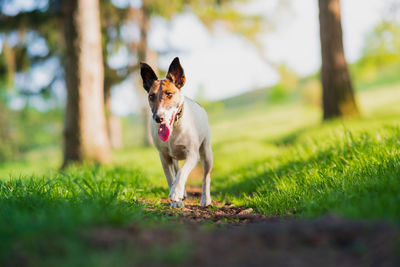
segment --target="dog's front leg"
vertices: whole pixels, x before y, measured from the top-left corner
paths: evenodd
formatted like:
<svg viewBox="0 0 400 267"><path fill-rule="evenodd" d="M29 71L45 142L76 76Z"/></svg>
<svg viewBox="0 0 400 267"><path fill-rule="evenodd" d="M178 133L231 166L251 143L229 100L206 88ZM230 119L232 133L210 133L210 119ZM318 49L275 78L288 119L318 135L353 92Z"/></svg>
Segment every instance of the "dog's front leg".
<svg viewBox="0 0 400 267"><path fill-rule="evenodd" d="M172 158L171 157L160 152L159 154L163 169L164 173L166 177L169 189L170 191L171 189L171 187L175 179L176 175L176 166L175 166Z"/></svg>
<svg viewBox="0 0 400 267"><path fill-rule="evenodd" d="M198 155L194 153L193 154L189 154L189 155L178 172L171 188L169 198L170 196L171 204L171 208L183 207L183 203L182 201L184 197L185 189L185 184L188 177L188 176L193 169L196 165L198 161Z"/></svg>
<svg viewBox="0 0 400 267"><path fill-rule="evenodd" d="M173 162L175 169L174 167L175 173L174 177L175 179L177 172L178 174L179 168L178 160L174 159L173 158ZM184 191L184 195L183 199L186 199L187 197L187 193L185 189Z"/></svg>

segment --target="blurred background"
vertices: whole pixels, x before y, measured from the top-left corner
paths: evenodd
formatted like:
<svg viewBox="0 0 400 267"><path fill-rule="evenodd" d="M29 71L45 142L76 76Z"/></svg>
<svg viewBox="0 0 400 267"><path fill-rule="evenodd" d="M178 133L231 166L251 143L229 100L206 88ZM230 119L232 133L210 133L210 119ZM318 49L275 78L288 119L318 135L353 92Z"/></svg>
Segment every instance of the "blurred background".
<svg viewBox="0 0 400 267"><path fill-rule="evenodd" d="M396 109L400 88L400 3L395 0L341 0L340 10L326 9L317 0L273 0L269 1L255 0L175 0L171 1L145 0L82 1L42 0L0 0L0 167L8 172L17 170L22 166L29 171L39 168L39 162L47 167L56 168L71 161L111 161L110 147L122 153L134 153L136 148L152 145L147 132L148 119L148 105L138 70L138 62L145 61L158 71L159 77L163 78L172 58L179 56L188 80L183 88L184 94L196 100L206 108L209 114L216 140L227 139L235 129L233 125L220 126L219 122L233 120L245 111L249 112L249 122L256 112L273 108L273 119L261 118L253 124L268 128L259 133L265 136L273 136L273 128L286 123L291 124L284 131L289 132L301 126L319 123L325 119L350 116L368 116L378 102ZM330 69L330 63L339 64L346 77L344 99L323 93L323 78L328 92L338 87L329 80L329 74L338 75L334 67ZM344 52L347 63L330 58L328 50L341 54L340 43L321 52L321 48L337 41L342 33ZM323 19L329 17L328 11L341 15L342 32ZM252 135L242 129L241 140L251 139ZM85 61L85 51L93 51L91 59ZM334 102L347 108L331 108ZM324 56L326 69L320 72ZM26 162L36 162L30 169ZM96 138L88 131L93 128Z"/></svg>

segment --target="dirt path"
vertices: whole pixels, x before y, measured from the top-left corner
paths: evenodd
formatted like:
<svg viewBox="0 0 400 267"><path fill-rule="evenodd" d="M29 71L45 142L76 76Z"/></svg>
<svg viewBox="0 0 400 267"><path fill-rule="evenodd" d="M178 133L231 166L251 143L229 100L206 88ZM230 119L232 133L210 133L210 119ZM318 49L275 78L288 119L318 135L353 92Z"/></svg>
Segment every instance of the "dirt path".
<svg viewBox="0 0 400 267"><path fill-rule="evenodd" d="M202 190L200 186L202 179L202 170L200 165L197 165L191 173L186 186L187 197L184 201L185 207L181 209L174 210L169 208L169 199L166 197L161 199L161 203L164 205L163 209L167 215L174 216L178 216L186 222L196 222L200 223L205 222L224 223L250 223L259 222L267 218L260 214L255 213L251 208L245 208L232 205L232 203L220 202L213 200L212 203L212 207L204 208L200 207L200 199ZM143 202L151 204L147 199L142 199Z"/></svg>
<svg viewBox="0 0 400 267"><path fill-rule="evenodd" d="M190 222L196 222L200 223L209 221L217 223L250 223L259 222L267 218L260 214L253 212L253 209L234 206L232 203L220 202L213 200L212 206L203 208L199 205L201 194L201 188L193 186L186 187L187 193L187 197L184 201L185 207L181 209L169 209L170 203L168 198L162 198L161 201L165 214L171 216L179 216L181 221ZM151 205L151 201L141 200L149 204L150 204L149 211L153 211Z"/></svg>
<svg viewBox="0 0 400 267"><path fill-rule="evenodd" d="M92 242L97 246L108 249L121 244L129 244L138 255L147 255L149 251L156 251L160 255L147 257L135 256L134 265L153 266L178 265L189 266L349 266L400 266L399 228L383 223L371 223L343 220L336 217L327 217L316 220L301 220L275 217L271 218L252 212L252 210L234 206L228 203L213 202L213 208L200 208L198 204L201 192L197 187L188 187L188 197L185 201L185 208L178 210L171 210L167 199L163 199L163 211L167 215L178 215L177 224L173 229L160 227L144 228L130 227L123 229L96 229L91 236Z"/></svg>

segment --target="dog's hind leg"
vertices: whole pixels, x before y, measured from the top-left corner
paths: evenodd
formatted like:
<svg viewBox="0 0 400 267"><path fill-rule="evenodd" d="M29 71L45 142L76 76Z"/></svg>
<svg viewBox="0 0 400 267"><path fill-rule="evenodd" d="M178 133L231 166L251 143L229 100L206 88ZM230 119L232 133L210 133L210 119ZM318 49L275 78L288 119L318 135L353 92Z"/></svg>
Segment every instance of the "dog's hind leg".
<svg viewBox="0 0 400 267"><path fill-rule="evenodd" d="M175 175L178 173L179 169L179 164L178 160L174 159L172 160L173 162L174 167Z"/></svg>
<svg viewBox="0 0 400 267"><path fill-rule="evenodd" d="M202 194L201 197L200 205L201 207L205 207L209 205L211 205L210 186L211 178L211 172L213 164L213 156L209 139L205 139L199 149L201 162L203 169Z"/></svg>

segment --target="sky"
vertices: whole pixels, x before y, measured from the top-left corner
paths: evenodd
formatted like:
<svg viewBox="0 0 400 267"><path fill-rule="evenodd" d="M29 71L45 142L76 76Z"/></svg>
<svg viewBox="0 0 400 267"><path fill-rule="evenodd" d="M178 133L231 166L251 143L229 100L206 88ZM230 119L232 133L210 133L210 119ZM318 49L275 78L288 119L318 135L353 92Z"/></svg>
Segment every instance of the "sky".
<svg viewBox="0 0 400 267"><path fill-rule="evenodd" d="M299 75L304 76L317 72L321 63L319 35L318 5L317 0L298 0L292 1L292 9L286 14L282 14L274 32L267 32L260 35L261 51L252 43L240 36L232 34L218 26L212 33L190 12L175 16L168 22L162 19L154 19L151 24L150 45L154 50L164 50L169 47L178 52L161 55L158 63L163 69L167 69L174 56L179 56L186 75L186 83L181 92L193 99L200 94L211 100L217 100L236 95L254 89L273 85L279 81L279 76L273 66L277 64L285 64ZM348 62L355 62L360 56L366 34L381 20L383 15L384 1L380 0L342 0L342 22L345 53ZM137 112L142 104L146 105L146 101L138 100L135 94L134 82L128 80L114 89L112 96L112 109L114 113L121 115ZM276 0L271 1L255 0L244 11L263 14L273 14L276 8Z"/></svg>

